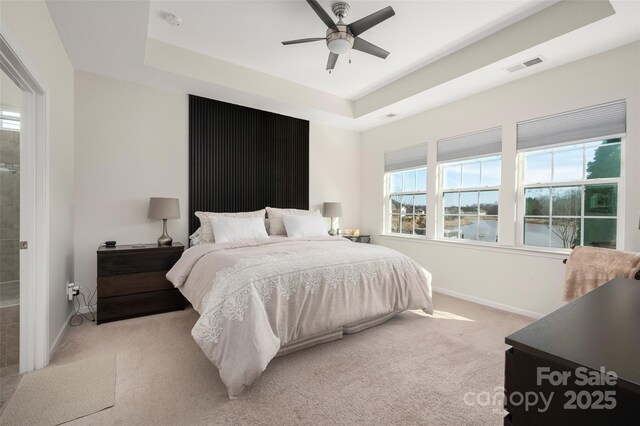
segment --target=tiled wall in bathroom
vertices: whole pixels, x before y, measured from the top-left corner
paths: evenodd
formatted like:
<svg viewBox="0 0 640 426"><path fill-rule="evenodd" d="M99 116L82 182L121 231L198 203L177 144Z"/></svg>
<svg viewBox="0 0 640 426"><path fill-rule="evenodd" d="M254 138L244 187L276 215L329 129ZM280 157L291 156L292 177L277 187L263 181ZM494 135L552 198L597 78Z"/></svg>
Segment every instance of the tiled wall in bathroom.
<svg viewBox="0 0 640 426"><path fill-rule="evenodd" d="M0 368L11 366L18 365L19 361L19 305L15 305L0 308Z"/></svg>
<svg viewBox="0 0 640 426"><path fill-rule="evenodd" d="M0 283L14 282L19 280L19 259L18 242L19 238L20 178L19 172L0 171ZM19 165L19 132L4 130L0 130L0 164ZM8 301L4 300L2 304L6 305ZM8 295L0 294L0 298Z"/></svg>
<svg viewBox="0 0 640 426"><path fill-rule="evenodd" d="M18 246L19 238L19 214L20 176L19 172L0 171L0 368L19 364L19 250ZM0 162L15 170L19 164L19 132L0 130Z"/></svg>

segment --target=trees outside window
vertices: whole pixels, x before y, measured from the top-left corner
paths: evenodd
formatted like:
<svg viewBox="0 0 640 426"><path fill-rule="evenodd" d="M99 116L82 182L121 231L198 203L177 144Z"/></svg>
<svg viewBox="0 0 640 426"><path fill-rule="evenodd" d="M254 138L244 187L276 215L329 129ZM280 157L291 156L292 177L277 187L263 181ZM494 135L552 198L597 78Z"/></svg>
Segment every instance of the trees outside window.
<svg viewBox="0 0 640 426"><path fill-rule="evenodd" d="M524 222L524 244L529 245L564 248L570 248L576 245L586 245L613 248L617 246L617 221L618 187L620 179L620 159L621 139L617 138L581 144L533 151L525 153L524 192L525 213Z"/></svg>

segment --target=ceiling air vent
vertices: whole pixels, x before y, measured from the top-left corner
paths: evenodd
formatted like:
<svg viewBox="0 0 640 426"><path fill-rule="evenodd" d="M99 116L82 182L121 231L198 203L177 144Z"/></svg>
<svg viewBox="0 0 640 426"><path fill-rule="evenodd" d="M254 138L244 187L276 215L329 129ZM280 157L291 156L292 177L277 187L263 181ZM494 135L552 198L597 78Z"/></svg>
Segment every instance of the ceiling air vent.
<svg viewBox="0 0 640 426"><path fill-rule="evenodd" d="M511 66L506 68L505 70L510 73L514 73L515 72L535 65L544 62L545 60L543 57L539 56Z"/></svg>
<svg viewBox="0 0 640 426"><path fill-rule="evenodd" d="M397 116L397 114L391 113L387 114L384 116L388 118L393 118Z"/></svg>

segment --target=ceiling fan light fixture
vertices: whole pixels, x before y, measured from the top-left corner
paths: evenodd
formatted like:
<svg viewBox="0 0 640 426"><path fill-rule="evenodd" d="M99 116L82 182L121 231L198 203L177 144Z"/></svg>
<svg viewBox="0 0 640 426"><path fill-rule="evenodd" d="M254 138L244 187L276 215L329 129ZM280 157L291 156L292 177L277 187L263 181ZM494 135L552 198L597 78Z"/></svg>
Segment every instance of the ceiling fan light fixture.
<svg viewBox="0 0 640 426"><path fill-rule="evenodd" d="M328 47L331 52L337 54L344 54L349 52L352 48L352 44L349 40L345 39L334 39L327 42Z"/></svg>
<svg viewBox="0 0 640 426"><path fill-rule="evenodd" d="M348 3L343 1L333 2L332 10L338 19L336 23L317 0L305 0L327 27L325 39L329 53L326 69L330 72L335 66L339 55L349 53L353 50L360 51L384 59L388 56L389 52L359 37L362 33L395 15L393 8L389 6L355 21L349 24L343 23L343 18L347 16L350 8ZM284 41L282 45L289 45L319 41L324 39L317 37ZM348 62L351 63L351 57Z"/></svg>

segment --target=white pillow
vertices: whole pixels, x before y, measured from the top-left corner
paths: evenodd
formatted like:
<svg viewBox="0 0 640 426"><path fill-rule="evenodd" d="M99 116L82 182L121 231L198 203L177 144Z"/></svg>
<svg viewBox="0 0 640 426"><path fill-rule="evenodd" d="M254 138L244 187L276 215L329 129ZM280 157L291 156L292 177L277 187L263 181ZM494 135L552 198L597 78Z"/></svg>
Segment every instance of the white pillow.
<svg viewBox="0 0 640 426"><path fill-rule="evenodd" d="M285 215L282 217L288 237L306 237L327 236L328 234L324 217L316 216Z"/></svg>
<svg viewBox="0 0 640 426"><path fill-rule="evenodd" d="M239 218L219 216L210 215L210 221L212 226L215 242L219 243L239 241L269 239L265 226L264 219L260 217Z"/></svg>
<svg viewBox="0 0 640 426"><path fill-rule="evenodd" d="M284 215L294 215L317 216L321 216L320 211L318 210L283 209L277 208L266 207L266 209L269 221L269 235L287 235L284 224L282 219Z"/></svg>
<svg viewBox="0 0 640 426"><path fill-rule="evenodd" d="M222 213L206 212L196 211L195 214L198 218L200 222L201 226L201 240L204 242L215 242L211 225L210 220L210 216L237 217L260 217L264 220L266 211L262 208L261 210L250 212Z"/></svg>

